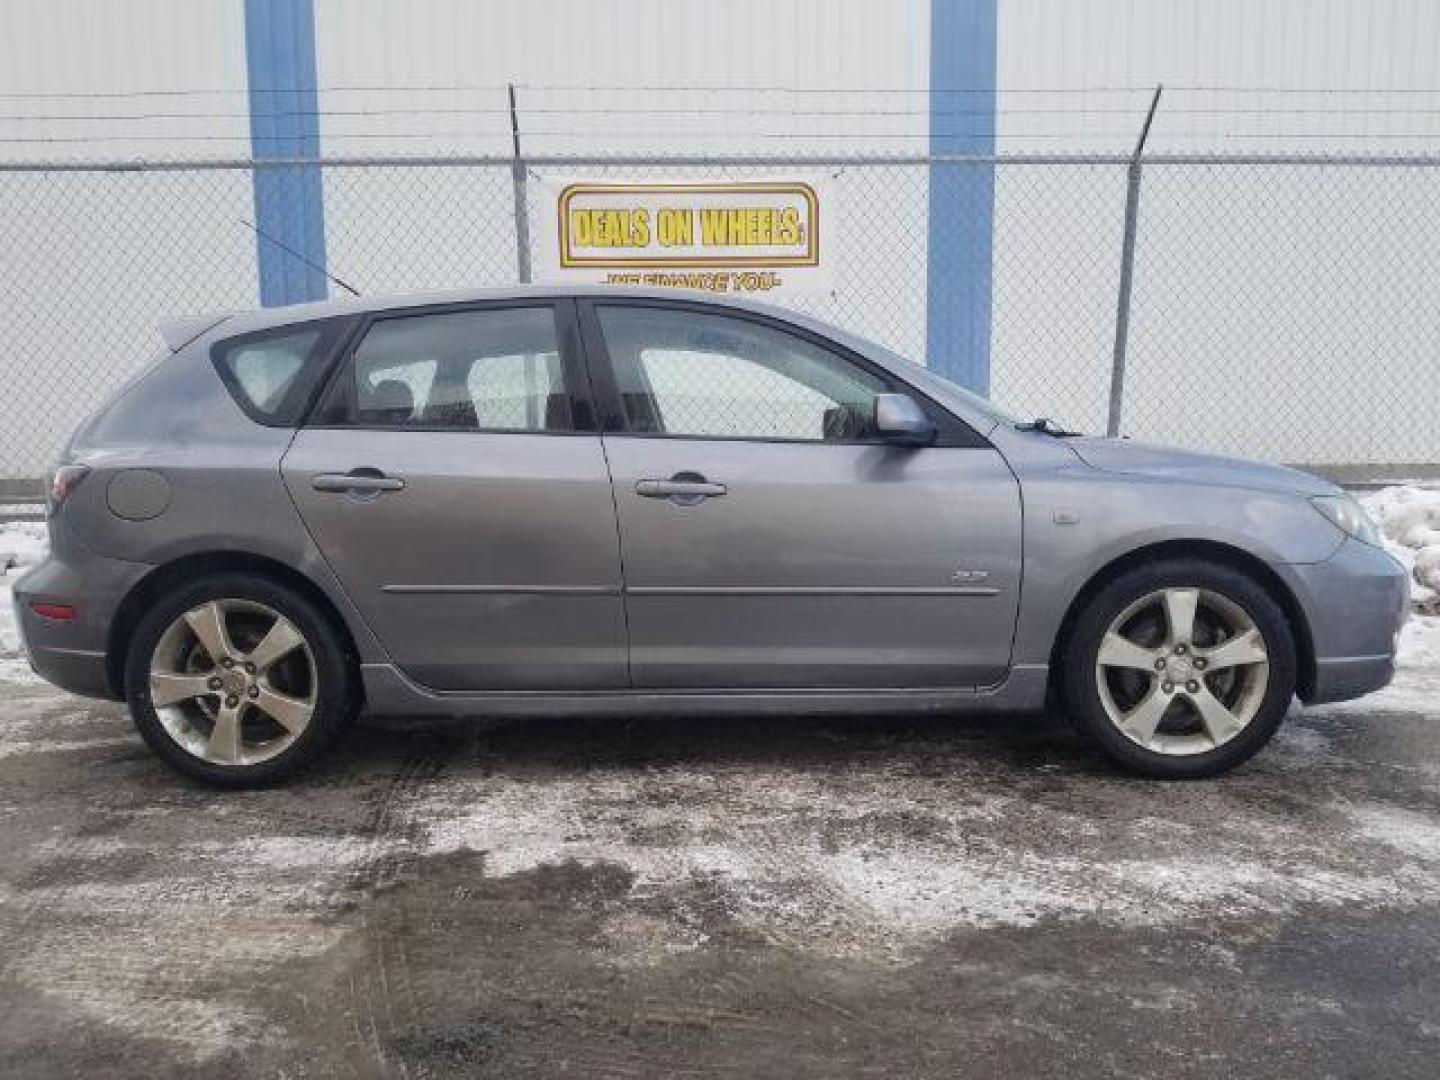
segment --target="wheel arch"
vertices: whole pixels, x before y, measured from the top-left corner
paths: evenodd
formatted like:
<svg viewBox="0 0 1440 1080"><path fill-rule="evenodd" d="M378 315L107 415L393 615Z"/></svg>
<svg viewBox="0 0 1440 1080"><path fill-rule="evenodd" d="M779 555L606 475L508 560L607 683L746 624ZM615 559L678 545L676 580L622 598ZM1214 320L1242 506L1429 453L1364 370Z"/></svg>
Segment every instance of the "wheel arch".
<svg viewBox="0 0 1440 1080"><path fill-rule="evenodd" d="M1303 609L1293 591L1272 566L1250 552L1223 542L1198 538L1161 541L1132 549L1116 557L1093 573L1071 600L1055 636L1050 655L1050 693L1058 695L1065 647L1080 615L1091 598L1114 579L1136 567L1159 559L1174 558L1200 559L1225 565L1252 578L1279 604L1292 631L1297 653L1297 692L1302 700L1308 697L1315 684L1316 669L1314 644Z"/></svg>
<svg viewBox="0 0 1440 1080"><path fill-rule="evenodd" d="M138 581L120 603L111 621L106 648L106 676L116 697L124 695L124 671L131 638L144 613L175 584L206 574L226 572L248 573L278 581L304 594L318 606L340 636L348 663L358 667L359 651L350 627L332 599L313 581L292 567L272 558L247 552L225 551L209 551L189 554L158 566Z"/></svg>

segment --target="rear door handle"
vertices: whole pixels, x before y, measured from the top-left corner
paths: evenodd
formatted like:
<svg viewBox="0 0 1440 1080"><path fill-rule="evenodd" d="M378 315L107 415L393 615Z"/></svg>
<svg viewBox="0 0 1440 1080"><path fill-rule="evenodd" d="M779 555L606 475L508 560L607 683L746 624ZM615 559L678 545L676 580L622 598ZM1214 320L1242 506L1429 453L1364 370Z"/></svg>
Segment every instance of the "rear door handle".
<svg viewBox="0 0 1440 1080"><path fill-rule="evenodd" d="M366 494L401 490L406 486L403 479L386 476L378 470L370 469L358 469L346 474L319 474L312 478L312 488L319 492L342 493L359 493Z"/></svg>
<svg viewBox="0 0 1440 1080"><path fill-rule="evenodd" d="M725 485L710 482L698 473L678 473L668 479L640 479L635 486L636 494L647 498L668 499L679 505L694 505L707 499L726 495L728 490Z"/></svg>

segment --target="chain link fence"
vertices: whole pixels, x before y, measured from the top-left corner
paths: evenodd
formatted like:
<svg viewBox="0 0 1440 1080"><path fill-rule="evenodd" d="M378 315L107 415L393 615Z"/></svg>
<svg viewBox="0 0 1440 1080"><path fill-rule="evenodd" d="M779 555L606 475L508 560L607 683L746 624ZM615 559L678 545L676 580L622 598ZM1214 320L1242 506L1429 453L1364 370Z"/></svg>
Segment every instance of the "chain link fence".
<svg viewBox="0 0 1440 1080"><path fill-rule="evenodd" d="M1104 431L1109 420L1134 437L1368 476L1432 470L1440 460L1440 273L1440 158L1147 157L1138 189L1133 250L1123 245L1130 158L1056 157L682 160L652 159L530 159L524 175L539 180L554 170L602 178L748 180L822 168L831 178L833 290L822 296L779 299L922 361L926 359L928 192L936 170L991 170L993 177L991 395L1010 410L1086 431ZM82 417L161 347L154 326L170 316L257 304L256 236L249 227L255 169L320 168L330 269L366 293L512 283L518 277L517 233L540 228L539 186L531 183L519 231L510 159L348 160L307 163L203 162L126 165L0 165L0 482L38 478ZM1133 276L1124 364L1114 362L1122 263L1129 258ZM979 204L953 208L957 218L992 212Z"/></svg>

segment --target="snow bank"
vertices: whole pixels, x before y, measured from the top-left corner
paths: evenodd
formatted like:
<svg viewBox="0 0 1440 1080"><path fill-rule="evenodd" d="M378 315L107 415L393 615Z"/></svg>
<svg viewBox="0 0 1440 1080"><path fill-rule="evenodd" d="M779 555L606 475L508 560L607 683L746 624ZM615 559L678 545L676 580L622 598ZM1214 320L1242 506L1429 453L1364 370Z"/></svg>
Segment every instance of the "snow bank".
<svg viewBox="0 0 1440 1080"><path fill-rule="evenodd" d="M23 660L20 637L11 598L13 584L25 569L43 559L47 544L46 525L42 522L18 522L0 525L0 678L13 680L31 677L28 666Z"/></svg>
<svg viewBox="0 0 1440 1080"><path fill-rule="evenodd" d="M8 523L0 525L0 569L8 577L18 576L19 568L27 567L38 562L43 558L48 546L46 524L39 520Z"/></svg>
<svg viewBox="0 0 1440 1080"><path fill-rule="evenodd" d="M1400 639L1397 666L1402 673L1411 670L1432 675L1440 675L1440 617L1430 616L1412 616L1403 628ZM1440 700L1439 695L1431 701Z"/></svg>
<svg viewBox="0 0 1440 1080"><path fill-rule="evenodd" d="M1388 487L1364 496L1359 500L1381 530L1387 550L1412 572L1414 584L1415 609L1425 613L1440 614L1440 488L1406 485Z"/></svg>

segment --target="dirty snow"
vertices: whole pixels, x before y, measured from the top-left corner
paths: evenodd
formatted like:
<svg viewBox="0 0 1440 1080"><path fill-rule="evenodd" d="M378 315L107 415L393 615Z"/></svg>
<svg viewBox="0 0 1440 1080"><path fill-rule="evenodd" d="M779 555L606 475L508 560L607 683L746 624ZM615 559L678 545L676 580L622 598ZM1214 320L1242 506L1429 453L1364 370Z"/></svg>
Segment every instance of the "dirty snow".
<svg viewBox="0 0 1440 1080"><path fill-rule="evenodd" d="M0 680L19 681L35 678L23 658L23 651L11 597L14 583L25 570L43 558L47 547L46 525L42 522L13 522L0 525Z"/></svg>
<svg viewBox="0 0 1440 1080"><path fill-rule="evenodd" d="M837 776L805 767L700 764L639 774L631 766L597 766L541 780L503 768L483 778L459 777L415 804L409 819L422 825L424 855L466 850L486 852L486 873L504 877L572 861L587 865L618 864L634 874L636 895L676 899L699 882L735 921L763 937L836 955L900 961L956 929L1028 926L1057 919L1133 927L1174 926L1224 912L1231 917L1274 915L1319 905L1355 910L1422 903L1440 891L1440 851L1421 814L1366 800L1353 802L1316 792L1317 803L1297 819L1290 808L1260 811L1221 786L1150 788L1166 797L1150 817L1131 805L1147 789L1116 777L1069 777L1069 786L1087 789L1083 804L1028 795L978 766L965 749L941 745L893 767ZM1267 751L1260 771L1240 774L1239 786L1275 791L1347 766L1321 711L1296 718ZM705 947L690 918L677 917L661 954Z"/></svg>

